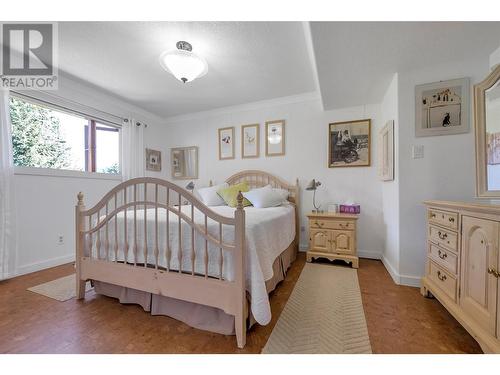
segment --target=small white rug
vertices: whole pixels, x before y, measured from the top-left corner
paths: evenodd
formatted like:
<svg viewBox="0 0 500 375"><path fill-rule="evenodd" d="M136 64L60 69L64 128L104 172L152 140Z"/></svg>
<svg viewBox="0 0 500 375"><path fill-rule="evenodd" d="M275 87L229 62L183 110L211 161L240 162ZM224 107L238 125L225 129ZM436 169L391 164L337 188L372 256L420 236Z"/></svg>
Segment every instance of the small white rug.
<svg viewBox="0 0 500 375"><path fill-rule="evenodd" d="M45 283L26 289L29 291L34 292L59 301L63 302L75 297L76 297L76 278L74 274L64 277ZM93 289L88 281L86 284L86 292Z"/></svg>
<svg viewBox="0 0 500 375"><path fill-rule="evenodd" d="M262 352L266 354L333 353L345 354L352 353L358 353L371 354L371 349L356 270L338 266L307 263L304 268L285 307L280 316Z"/></svg>

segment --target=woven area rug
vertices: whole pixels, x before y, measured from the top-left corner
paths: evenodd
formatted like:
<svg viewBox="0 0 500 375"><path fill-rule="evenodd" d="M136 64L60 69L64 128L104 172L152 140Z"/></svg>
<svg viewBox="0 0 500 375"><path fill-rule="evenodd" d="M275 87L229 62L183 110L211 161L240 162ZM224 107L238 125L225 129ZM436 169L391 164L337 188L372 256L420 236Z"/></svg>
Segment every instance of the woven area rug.
<svg viewBox="0 0 500 375"><path fill-rule="evenodd" d="M338 266L306 263L290 297L262 352L266 354L317 353L372 353L364 313L356 270Z"/></svg>
<svg viewBox="0 0 500 375"><path fill-rule="evenodd" d="M34 292L59 301L63 302L75 297L76 297L76 281L75 274L74 274L45 283L26 289L29 291ZM87 282L86 287L86 292L92 289L90 282Z"/></svg>

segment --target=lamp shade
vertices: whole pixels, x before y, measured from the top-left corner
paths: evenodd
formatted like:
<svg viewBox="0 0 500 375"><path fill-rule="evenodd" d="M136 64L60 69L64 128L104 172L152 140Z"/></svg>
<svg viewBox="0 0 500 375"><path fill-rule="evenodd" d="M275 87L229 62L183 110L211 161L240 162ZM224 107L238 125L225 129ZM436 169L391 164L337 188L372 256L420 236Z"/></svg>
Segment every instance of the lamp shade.
<svg viewBox="0 0 500 375"><path fill-rule="evenodd" d="M206 74L208 70L208 65L205 59L191 51L191 45L186 42L178 42L177 47L179 49L163 52L160 56L160 63L163 68L183 83L190 82Z"/></svg>

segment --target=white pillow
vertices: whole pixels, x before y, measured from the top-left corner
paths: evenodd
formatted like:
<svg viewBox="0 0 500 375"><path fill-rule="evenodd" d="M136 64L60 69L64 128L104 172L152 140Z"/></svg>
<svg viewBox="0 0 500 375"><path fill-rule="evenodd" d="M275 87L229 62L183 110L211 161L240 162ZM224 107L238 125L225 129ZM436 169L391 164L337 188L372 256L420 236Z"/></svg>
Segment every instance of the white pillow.
<svg viewBox="0 0 500 375"><path fill-rule="evenodd" d="M228 183L221 184L209 187L197 189L197 193L200 197L203 202L206 206L217 206L226 205L225 201L217 194L217 191L221 189L229 187Z"/></svg>
<svg viewBox="0 0 500 375"><path fill-rule="evenodd" d="M273 191L277 192L282 198L282 202L285 203L287 202L289 195L289 191L285 189L275 188L273 188Z"/></svg>
<svg viewBox="0 0 500 375"><path fill-rule="evenodd" d="M247 192L242 192L243 196L251 202L254 207L259 208L273 207L281 205L283 202L283 195L276 191L269 185L261 188L254 189Z"/></svg>

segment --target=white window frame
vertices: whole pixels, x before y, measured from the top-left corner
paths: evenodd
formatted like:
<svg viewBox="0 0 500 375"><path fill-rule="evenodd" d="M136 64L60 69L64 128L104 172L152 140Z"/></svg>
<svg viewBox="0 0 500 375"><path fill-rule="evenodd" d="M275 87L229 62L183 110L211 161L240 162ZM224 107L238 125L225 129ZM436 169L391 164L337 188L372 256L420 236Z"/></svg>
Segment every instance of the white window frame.
<svg viewBox="0 0 500 375"><path fill-rule="evenodd" d="M122 180L122 138L121 125L108 119L110 115L103 112L103 116L97 116L88 112L92 112L99 114L98 110L91 109L90 111L83 112L79 110L74 110L67 105L57 104L53 101L49 101L44 98L40 98L33 96L15 92L11 92L9 96L37 105L72 115L84 118L88 120L93 120L100 124L113 127L119 129L119 169L120 173L116 174L110 173L104 173L66 169L47 168L22 166L14 166L14 175L21 175L43 176L52 177L79 178L107 180ZM59 98L57 101L62 101L65 99Z"/></svg>

